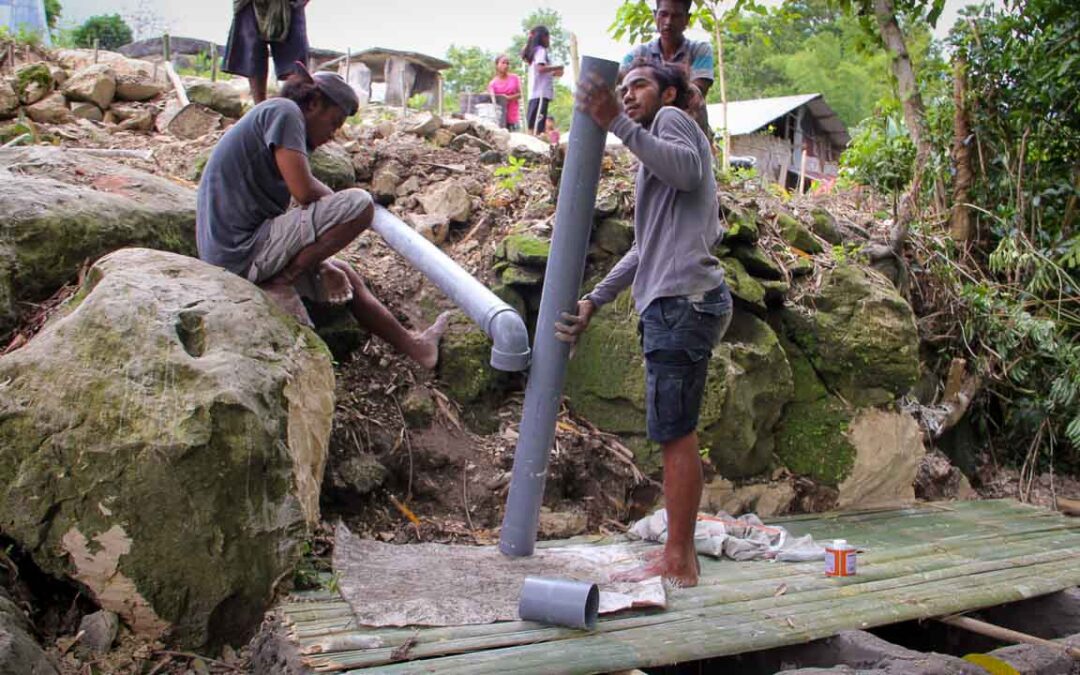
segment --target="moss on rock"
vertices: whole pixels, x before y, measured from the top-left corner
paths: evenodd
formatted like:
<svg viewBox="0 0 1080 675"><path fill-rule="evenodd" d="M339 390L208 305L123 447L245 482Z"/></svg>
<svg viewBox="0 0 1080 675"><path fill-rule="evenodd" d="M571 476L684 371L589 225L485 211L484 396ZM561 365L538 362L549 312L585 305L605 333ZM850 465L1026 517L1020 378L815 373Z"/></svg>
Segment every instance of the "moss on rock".
<svg viewBox="0 0 1080 675"><path fill-rule="evenodd" d="M628 221L614 218L608 218L601 221L596 227L592 236L592 243L601 250L613 256L621 256L631 249L634 238L633 224Z"/></svg>
<svg viewBox="0 0 1080 675"><path fill-rule="evenodd" d="M738 260L749 274L759 279L772 280L779 280L783 278L783 272L780 267L769 258L758 246L736 245L731 248L729 256Z"/></svg>
<svg viewBox="0 0 1080 675"><path fill-rule="evenodd" d="M731 212L726 216L727 227L723 239L724 245L734 245L738 244L753 245L761 238L755 212L741 210Z"/></svg>
<svg viewBox="0 0 1080 675"><path fill-rule="evenodd" d="M496 256L509 262L522 266L543 269L546 265L550 252L551 244L550 240L523 233L508 235L499 245L496 252Z"/></svg>
<svg viewBox="0 0 1080 675"><path fill-rule="evenodd" d="M824 248L821 244L805 226L794 217L786 213L780 213L777 218L777 222L780 228L782 238L793 247L808 254L815 254L823 252Z"/></svg>
<svg viewBox="0 0 1080 675"><path fill-rule="evenodd" d="M734 258L729 257L720 259L721 266L725 269L725 280L734 298L745 304L752 311L763 316L767 309L765 303L765 290L761 283L750 275L740 261Z"/></svg>
<svg viewBox="0 0 1080 675"><path fill-rule="evenodd" d="M351 155L339 144L335 142L330 142L319 147L310 154L311 173L331 189L337 191L354 187L356 183L356 177Z"/></svg>
<svg viewBox="0 0 1080 675"><path fill-rule="evenodd" d="M842 263L826 274L818 294L805 300L808 308L791 310L784 314L786 333L805 353L829 389L838 393L846 400L860 406L875 405L888 402L906 392L919 377L919 339L913 311L888 280L874 271L852 263Z"/></svg>
<svg viewBox="0 0 1080 675"><path fill-rule="evenodd" d="M333 373L325 347L242 278L181 255L130 248L99 260L75 302L25 347L0 359L0 378L10 383L0 394L0 529L24 546L40 567L55 575L73 575L89 589L97 601L143 632L166 630L177 644L201 650L246 642L297 558L296 546L318 517L318 498L333 408ZM77 551L82 545L90 557L115 556L115 572L103 580Z"/></svg>
<svg viewBox="0 0 1080 675"><path fill-rule="evenodd" d="M855 450L848 440L846 434L853 413L838 399L827 391L806 355L791 341L781 338L781 342L791 368L793 387L792 402L785 407L775 435L775 452L784 465L795 474L809 477L829 486L838 486L850 473L854 466Z"/></svg>

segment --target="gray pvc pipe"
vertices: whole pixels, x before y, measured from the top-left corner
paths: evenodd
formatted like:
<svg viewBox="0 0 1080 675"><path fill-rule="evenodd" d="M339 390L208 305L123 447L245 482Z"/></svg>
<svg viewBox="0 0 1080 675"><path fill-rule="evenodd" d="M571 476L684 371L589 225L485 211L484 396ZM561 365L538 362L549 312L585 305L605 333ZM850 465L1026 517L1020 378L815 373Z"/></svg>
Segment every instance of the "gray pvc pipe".
<svg viewBox="0 0 1080 675"><path fill-rule="evenodd" d="M529 336L524 322L517 312L459 266L436 246L380 205L376 206L372 227L386 242L389 246L419 270L438 287L494 341L490 363L494 368L504 371L524 371L530 366Z"/></svg>
<svg viewBox="0 0 1080 675"><path fill-rule="evenodd" d="M550 254L546 268L539 315L533 349L534 358L527 386L506 509L500 535L499 551L509 556L529 556L534 550L550 452L554 439L556 421L571 346L556 339L554 326L564 311L574 313L583 277L606 134L586 113L574 111L560 187ZM585 56L582 61L582 79L599 75L610 87L615 84L619 63Z"/></svg>
<svg viewBox="0 0 1080 675"><path fill-rule="evenodd" d="M526 577L519 599L519 617L524 620L583 629L593 629L597 622L599 606L599 591L596 584L566 579L534 577Z"/></svg>

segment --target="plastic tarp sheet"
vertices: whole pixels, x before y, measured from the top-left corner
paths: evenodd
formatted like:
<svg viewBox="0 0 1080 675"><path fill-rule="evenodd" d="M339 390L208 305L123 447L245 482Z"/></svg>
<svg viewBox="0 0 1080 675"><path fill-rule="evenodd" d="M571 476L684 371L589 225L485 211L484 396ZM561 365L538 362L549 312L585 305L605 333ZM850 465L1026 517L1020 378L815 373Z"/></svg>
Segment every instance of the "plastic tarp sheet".
<svg viewBox="0 0 1080 675"><path fill-rule="evenodd" d="M600 614L606 614L634 607L666 606L666 593L660 576L636 583L610 583L611 576L643 564L638 552L624 544L606 546L586 545L538 549L532 557L512 558L502 555L496 547L431 544L394 545L355 537L343 524L336 529L333 564L341 594L351 607L358 623L367 626L457 626L516 620L520 593L525 576L557 577L597 583L600 587Z"/></svg>

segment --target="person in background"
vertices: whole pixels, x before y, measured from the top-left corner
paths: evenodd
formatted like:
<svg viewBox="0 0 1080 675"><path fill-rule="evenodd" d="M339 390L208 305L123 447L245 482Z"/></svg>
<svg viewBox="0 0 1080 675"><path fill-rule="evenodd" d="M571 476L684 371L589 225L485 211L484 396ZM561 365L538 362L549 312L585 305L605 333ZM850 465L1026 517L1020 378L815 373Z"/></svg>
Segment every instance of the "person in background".
<svg viewBox="0 0 1080 675"><path fill-rule="evenodd" d="M533 28L529 33L527 42L521 53L522 60L529 66L529 101L527 115L527 121L530 133L539 137L546 127L545 122L549 105L554 96L554 78L563 76L564 70L563 66L551 64L549 55L550 43L550 33L547 27L541 25Z"/></svg>
<svg viewBox="0 0 1080 675"><path fill-rule="evenodd" d="M521 80L515 73L510 72L510 64L508 55L502 54L495 59L496 74L487 87L492 96L502 95L507 99L505 122L505 127L510 131L517 131L520 123Z"/></svg>
<svg viewBox="0 0 1080 675"><path fill-rule="evenodd" d="M320 303L346 305L361 325L428 369L436 367L439 342L450 317L444 313L424 333L411 332L369 291L358 273L347 262L333 257L371 225L375 213L371 195L358 187L334 193L310 173L309 152L332 139L347 118L358 111L358 99L352 88L339 75L320 71L313 76L300 64L286 81L280 95L255 106L225 133L210 154L197 190L196 235L199 258L236 274L259 286L279 307L306 325L312 325L301 297Z"/></svg>
<svg viewBox="0 0 1080 675"><path fill-rule="evenodd" d="M279 80L284 80L295 71L297 62L307 65L309 56L305 10L308 0L233 0L234 14L222 66L223 71L248 78L251 97L256 105L267 99L268 49L274 60L275 72Z"/></svg>
<svg viewBox="0 0 1080 675"><path fill-rule="evenodd" d="M553 145L558 145L561 137L554 118L547 116L546 121L545 134L548 142Z"/></svg>
<svg viewBox="0 0 1080 675"><path fill-rule="evenodd" d="M656 0L654 14L658 38L636 47L624 57L619 76L625 75L632 63L639 60L678 65L686 71L691 85L688 112L698 123L709 139L714 137L709 123L705 101L714 79L714 58L711 44L707 41L688 40L684 35L689 23L693 0Z"/></svg>
<svg viewBox="0 0 1080 675"><path fill-rule="evenodd" d="M555 327L558 338L571 343L587 329L592 315L629 286L640 318L639 328L645 360L647 437L662 446L664 502L667 516L667 540L659 555L638 569L616 577L619 581L636 581L658 575L678 586L696 586L700 574L694 540L697 512L704 484L697 428L711 354L732 319L732 299L719 261L711 252L721 236L711 142L685 110L689 104L689 86L682 68L652 61L633 61L622 82L622 110L613 92L601 80L583 81L578 90L578 109L588 114L601 128L615 133L640 162L635 187L634 244L603 280L578 303L576 315L565 313Z"/></svg>

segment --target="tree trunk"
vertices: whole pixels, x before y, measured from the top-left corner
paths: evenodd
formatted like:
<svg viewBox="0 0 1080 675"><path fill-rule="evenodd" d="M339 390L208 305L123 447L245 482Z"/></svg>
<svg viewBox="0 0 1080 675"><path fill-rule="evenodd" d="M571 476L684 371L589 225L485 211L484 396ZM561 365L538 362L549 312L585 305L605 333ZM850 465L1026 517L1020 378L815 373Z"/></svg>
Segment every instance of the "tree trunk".
<svg viewBox="0 0 1080 675"><path fill-rule="evenodd" d="M873 0L873 9L883 41L889 53L892 73L896 80L906 125L916 147L916 159L912 182L902 199L896 222L890 235L890 247L898 256L907 237L910 225L915 217L923 170L931 151L927 132L925 110L919 91L914 69L906 45L903 33L898 23L893 0Z"/></svg>
<svg viewBox="0 0 1080 675"><path fill-rule="evenodd" d="M713 14L717 52L718 80L721 98L722 149L722 170L728 171L731 150L730 143L730 134L728 128L728 106L724 60L724 52L720 20L715 10Z"/></svg>
<svg viewBox="0 0 1080 675"><path fill-rule="evenodd" d="M966 101L967 82L966 77L966 62L962 55L957 55L954 61L954 139L952 153L955 175L953 190L953 201L950 230L951 237L960 242L969 241L972 237L972 225L971 212L967 205L970 199L969 194L973 179L969 139L971 134Z"/></svg>

